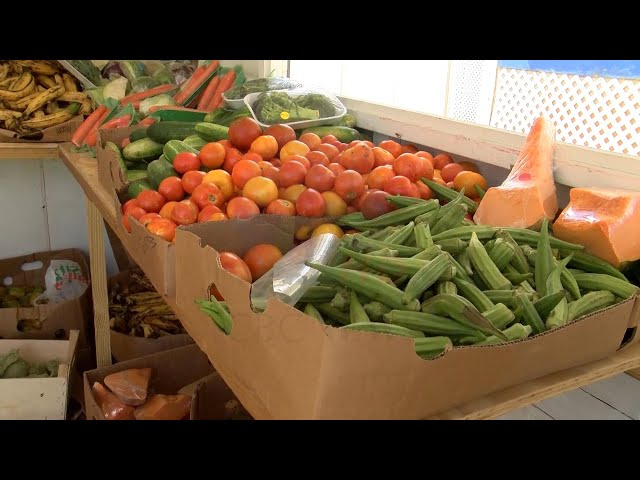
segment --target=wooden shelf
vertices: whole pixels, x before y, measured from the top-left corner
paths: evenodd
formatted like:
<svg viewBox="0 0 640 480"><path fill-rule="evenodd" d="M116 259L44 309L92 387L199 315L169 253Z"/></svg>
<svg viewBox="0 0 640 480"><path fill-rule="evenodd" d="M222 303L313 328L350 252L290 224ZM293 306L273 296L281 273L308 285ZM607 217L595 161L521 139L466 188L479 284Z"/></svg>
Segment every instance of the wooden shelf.
<svg viewBox="0 0 640 480"><path fill-rule="evenodd" d="M60 145L56 143L0 143L0 160L7 160L24 159L28 160L41 159L54 160L60 158Z"/></svg>

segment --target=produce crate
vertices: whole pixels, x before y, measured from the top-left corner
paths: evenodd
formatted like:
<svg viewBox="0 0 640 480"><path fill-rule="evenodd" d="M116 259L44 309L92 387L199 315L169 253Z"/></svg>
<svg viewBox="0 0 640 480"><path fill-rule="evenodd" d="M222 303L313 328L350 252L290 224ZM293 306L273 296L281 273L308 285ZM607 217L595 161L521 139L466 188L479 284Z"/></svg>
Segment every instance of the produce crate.
<svg viewBox="0 0 640 480"><path fill-rule="evenodd" d="M0 337L6 338L29 339L56 339L69 338L69 333L72 329L79 331L79 344L82 348L90 346L93 335L90 304L91 286L79 298L60 303L18 308L0 308ZM66 249L57 251L41 252L0 260L0 279L12 278L13 285L39 286L45 289L45 275L51 261L64 259L73 261L79 264L82 271L86 278L90 277L89 269L82 251L75 249ZM39 321L40 329L33 325L27 329L22 327L20 321L27 320ZM35 269L25 270L38 266L33 262L40 262L42 266Z"/></svg>
<svg viewBox="0 0 640 480"><path fill-rule="evenodd" d="M26 134L20 134L10 130L0 129L0 143L46 143L69 142L77 129L83 122L85 118L81 115L77 115L66 122L34 132Z"/></svg>
<svg viewBox="0 0 640 480"><path fill-rule="evenodd" d="M132 336L111 330L110 335L111 352L117 363L153 354L154 353L188 345L193 343L193 339L187 334L168 335L157 338L148 338ZM125 285L129 283L131 276L131 271L122 271L109 279L108 284L109 292L116 284Z"/></svg>
<svg viewBox="0 0 640 480"><path fill-rule="evenodd" d="M91 386L96 382L103 382L106 375L133 368L144 368L149 367L153 369L148 392L167 394L175 394L184 387L207 377L215 372L206 356L196 344L185 346L122 362L111 366L95 369L84 373L85 411L87 420L105 420L104 416L92 393ZM195 400L195 396L192 405L192 413Z"/></svg>
<svg viewBox="0 0 640 480"><path fill-rule="evenodd" d="M568 325L525 340L501 345L456 348L433 360L423 360L415 354L413 340L405 337L342 330L322 325L312 318L274 298L270 298L264 313L255 313L249 304L251 286L218 266L217 251L230 250L240 254L258 241L293 246L293 229L283 229L282 225L262 224L259 229L250 222L234 226L228 222L216 222L215 228L178 230L176 240L177 268L176 272L178 312L190 334L215 365L217 370L252 415L258 419L420 419L477 397L558 371L607 357L620 348L628 328L636 327L640 319L636 309L637 298L632 298L598 313L587 316ZM225 335L208 316L200 312L193 300L206 297L211 284L216 285L227 302L234 322L231 335Z"/></svg>
<svg viewBox="0 0 640 480"><path fill-rule="evenodd" d="M202 380L196 387L193 399L190 420L217 420L240 419L239 416L246 417L247 415L230 388L226 384L219 373L215 372Z"/></svg>
<svg viewBox="0 0 640 480"><path fill-rule="evenodd" d="M4 355L13 350L18 350L20 357L29 362L45 362L56 359L60 362L57 377L45 378L34 378L0 379L0 419L27 420L64 420L66 416L69 385L69 373L74 364L76 347L78 340L78 330L72 330L68 340L0 340L0 355Z"/></svg>

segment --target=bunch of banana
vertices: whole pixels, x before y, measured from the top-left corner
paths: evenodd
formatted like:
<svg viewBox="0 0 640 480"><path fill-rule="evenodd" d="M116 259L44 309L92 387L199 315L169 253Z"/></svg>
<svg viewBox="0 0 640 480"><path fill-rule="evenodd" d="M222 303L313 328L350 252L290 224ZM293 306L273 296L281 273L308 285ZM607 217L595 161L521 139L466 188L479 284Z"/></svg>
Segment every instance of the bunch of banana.
<svg viewBox="0 0 640 480"><path fill-rule="evenodd" d="M126 285L114 285L110 293L109 311L110 315L110 325L112 329L133 336L138 336L148 338L156 338L166 335L185 333L184 329L175 314L153 287L147 279L139 275L133 274L130 283Z"/></svg>
<svg viewBox="0 0 640 480"><path fill-rule="evenodd" d="M74 77L69 74L55 61L32 60L12 60L10 61L0 61L0 127L20 133L29 133L64 123L78 113L85 114L91 113L92 105L88 95L79 91L79 85Z"/></svg>

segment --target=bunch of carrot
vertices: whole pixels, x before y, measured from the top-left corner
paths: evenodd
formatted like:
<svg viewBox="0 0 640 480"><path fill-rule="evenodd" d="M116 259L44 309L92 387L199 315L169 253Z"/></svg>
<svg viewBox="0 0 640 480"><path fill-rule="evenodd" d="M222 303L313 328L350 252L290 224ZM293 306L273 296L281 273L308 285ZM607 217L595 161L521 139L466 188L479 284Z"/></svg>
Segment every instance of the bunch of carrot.
<svg viewBox="0 0 640 480"><path fill-rule="evenodd" d="M181 88L174 96L174 100L178 103L187 107L209 112L219 107L222 102L222 94L231 88L235 81L237 73L233 70L229 70L225 73L221 75L214 75L219 67L219 61L213 60L207 65L202 65L198 67L192 76ZM194 99L188 105L184 105L195 93L203 87L208 82L206 88Z"/></svg>

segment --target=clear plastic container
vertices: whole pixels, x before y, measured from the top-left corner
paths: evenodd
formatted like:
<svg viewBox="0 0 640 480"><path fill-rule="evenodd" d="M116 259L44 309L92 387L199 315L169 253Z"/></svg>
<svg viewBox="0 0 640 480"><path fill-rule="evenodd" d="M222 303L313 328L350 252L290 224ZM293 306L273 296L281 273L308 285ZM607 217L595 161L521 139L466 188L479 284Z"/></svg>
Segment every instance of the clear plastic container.
<svg viewBox="0 0 640 480"><path fill-rule="evenodd" d="M304 87L301 83L286 77L269 77L267 78L260 78L246 81L243 85L233 88L222 94L222 97L228 107L235 110L242 108L245 104L244 99L246 95L253 93L260 93L268 91L285 90L291 90ZM237 93L237 98L231 98Z"/></svg>
<svg viewBox="0 0 640 480"><path fill-rule="evenodd" d="M222 93L222 98L227 106L233 110L237 110L243 108L245 105L244 98L236 99L228 99L225 94L227 93L225 92L226 93Z"/></svg>
<svg viewBox="0 0 640 480"><path fill-rule="evenodd" d="M336 109L336 114L330 117L292 122L288 122L284 119L278 124L284 124L296 129L301 129L325 125L334 125L338 123L347 112L346 108L334 94L317 89L310 89L303 88L291 90L277 90L269 92L262 92L249 94L244 97L244 102L248 107L254 119L263 128L267 128L271 125L260 122L255 113L253 107L259 96L265 93L281 92L285 92L293 98L305 95L311 93L319 93L329 98Z"/></svg>

